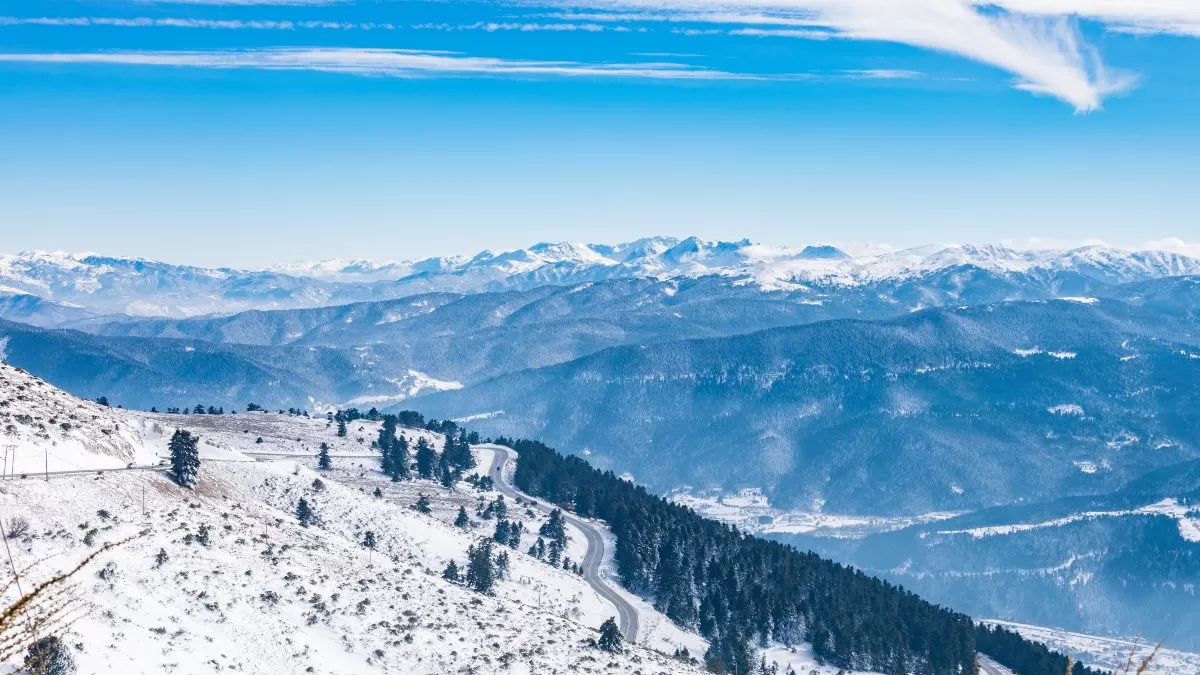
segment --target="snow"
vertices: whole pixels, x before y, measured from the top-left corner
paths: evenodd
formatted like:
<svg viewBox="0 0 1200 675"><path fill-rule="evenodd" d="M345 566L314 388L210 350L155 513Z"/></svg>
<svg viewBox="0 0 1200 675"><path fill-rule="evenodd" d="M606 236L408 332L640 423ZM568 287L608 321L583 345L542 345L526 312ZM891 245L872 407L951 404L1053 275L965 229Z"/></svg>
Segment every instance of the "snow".
<svg viewBox="0 0 1200 675"><path fill-rule="evenodd" d="M1063 360L1076 358L1078 353L1064 350L1056 351L1046 351L1039 347L1025 349L1021 348L1015 349L1013 353L1018 356L1025 358L1032 356L1044 354L1053 358Z"/></svg>
<svg viewBox="0 0 1200 675"><path fill-rule="evenodd" d="M1135 515L1147 515L1171 518L1177 522L1181 538L1187 541L1200 541L1200 506L1189 506L1180 504L1172 497L1155 503L1129 510L1095 511L1082 512L1046 521L1033 523L1020 523L955 530L937 531L942 535L968 535L975 539L1064 526L1072 523L1101 518L1112 518ZM1083 472L1090 473L1085 467L1091 463L1076 463Z"/></svg>
<svg viewBox="0 0 1200 675"><path fill-rule="evenodd" d="M811 675L815 673L819 675L875 675L864 671L847 671L831 666L820 664L808 644L788 646L779 644L774 644L762 652L768 663L778 663L780 674L787 673L790 667L797 675Z"/></svg>
<svg viewBox="0 0 1200 675"><path fill-rule="evenodd" d="M447 560L464 561L467 546L492 531L486 520L465 531L450 525L460 504L470 511L496 494L475 492L463 482L451 490L428 481L390 482L377 471L377 462L357 439L377 429L377 423L355 422L344 439L325 420L270 413L227 415L156 415L117 410L75 399L7 366L1 366L0 383L13 431L0 437L19 444L17 468L23 467L21 451L54 450L68 466L107 467L115 461L156 459L176 424L196 431L201 439L202 464L195 491L179 488L160 470L106 472L0 481L0 511L29 519L30 533L10 541L17 567L30 566L26 580L42 579L80 560L99 545L146 533L103 555L76 577L81 616L65 637L83 673L119 672L133 675L214 669L251 673L525 673L606 672L683 674L699 671L658 651L631 645L619 656L599 652L587 643L613 610L582 578L511 551L511 575L488 597L440 579ZM320 441L335 444L333 471L314 473L312 450ZM321 525L301 528L293 514L301 495L313 504ZM50 430L45 416L74 413L77 424L63 437ZM281 455L299 451L300 460L251 461L243 450ZM425 516L409 508L421 491L430 495L434 513ZM372 553L360 545L367 529L376 533L378 548ZM169 557L159 568L154 559L160 549ZM41 420L14 420L36 410ZM208 545L196 541L203 528L208 532ZM405 428L410 438L429 433ZM647 609L649 621L666 619Z"/></svg>
<svg viewBox="0 0 1200 675"><path fill-rule="evenodd" d="M605 279L639 277L665 279L719 275L766 290L803 291L814 285L843 287L919 278L958 268L980 269L1000 275L1072 272L1088 276L1101 275L1116 282L1200 273L1200 259L1159 251L1128 251L1096 246L1065 250L1027 250L988 245L932 244L897 251L885 246L848 244L803 246L656 237L617 245L588 244L576 242L543 243L505 252L483 251L474 256L437 257L405 261L335 260L286 264L263 270L204 269L140 260L61 253L31 252L0 256L0 286L58 301L76 301L90 309L148 315L192 316L199 313L325 305L336 295L346 301L380 299L375 292L385 282L392 297L430 291L475 292L502 287L516 287L532 279L540 283L583 283ZM141 268L151 268L180 291L167 300L139 280ZM224 289L261 286L271 290L261 295L227 294ZM1099 301L1093 297L1065 296L1060 300L1091 304Z"/></svg>
<svg viewBox="0 0 1200 675"><path fill-rule="evenodd" d="M487 412L474 414L453 419L457 423L467 423L480 420L492 419L504 415L504 410L496 410Z"/></svg>
<svg viewBox="0 0 1200 675"><path fill-rule="evenodd" d="M1047 411L1052 414L1062 416L1083 416L1084 412L1083 408L1077 404L1060 404L1047 408Z"/></svg>
<svg viewBox="0 0 1200 675"><path fill-rule="evenodd" d="M875 533L897 530L913 525L951 518L960 514L948 512L937 512L904 517L882 516L855 516L824 513L820 510L822 502L815 503L811 511L775 509L759 488L748 489L732 494L725 494L718 490L698 491L685 488L667 495L669 500L693 510L707 518L734 525L747 532L765 534L804 534L817 533L823 536L842 538L860 538ZM950 490L956 494L962 493L951 485Z"/></svg>
<svg viewBox="0 0 1200 675"><path fill-rule="evenodd" d="M1019 633L1029 639L1046 644L1053 650L1069 654L1090 666L1112 669L1117 672L1124 672L1124 667L1132 653L1136 667L1153 650L1154 645L1143 640L1130 638L1101 637L1070 632L1058 629L994 620L987 622ZM1200 654L1160 648L1144 675L1200 675Z"/></svg>
<svg viewBox="0 0 1200 675"><path fill-rule="evenodd" d="M408 369L406 375L400 378L388 378L388 381L397 386L397 393L355 397L345 403L349 406L376 405L386 405L409 399L424 393L454 390L463 388L463 383L456 381L438 379L416 370ZM364 350L369 348L360 348Z"/></svg>

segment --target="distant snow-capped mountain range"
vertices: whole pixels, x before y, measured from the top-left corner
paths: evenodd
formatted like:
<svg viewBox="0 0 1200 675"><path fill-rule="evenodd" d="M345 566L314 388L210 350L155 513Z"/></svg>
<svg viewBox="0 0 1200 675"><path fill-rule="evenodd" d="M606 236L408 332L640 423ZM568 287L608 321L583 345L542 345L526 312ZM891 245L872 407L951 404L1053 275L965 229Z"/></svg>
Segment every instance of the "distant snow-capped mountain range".
<svg viewBox="0 0 1200 675"><path fill-rule="evenodd" d="M955 270L976 270L1006 278L1034 279L1053 288L1057 283L1084 280L1113 284L1200 273L1200 259L1164 251L1129 251L1101 245L1064 250L1026 250L986 245L929 245L894 251L842 249L826 245L796 247L753 243L748 240L729 242L653 237L620 244L541 243L519 250L403 261L339 260L293 263L260 270L196 267L132 258L36 251L0 256L0 294L15 311L43 311L46 301L54 305L53 317L74 319L91 314L124 314L138 316L189 316L257 309L285 309L388 299L438 291L472 293L638 277L671 278L717 275L739 284L754 284L766 291L798 291L908 282Z"/></svg>
<svg viewBox="0 0 1200 675"><path fill-rule="evenodd" d="M829 244L798 247L753 243L748 240L731 242L655 237L614 245L583 244L578 242L540 243L528 248L500 253L485 250L472 257L436 257L410 261L332 260L281 265L270 269L291 275L344 281L395 280L414 275L460 274L487 268L505 275L521 275L561 266L593 270L600 278L700 276L710 274L751 277L766 286L802 283L858 284L920 275L960 266L973 266L997 272L1015 272L1073 270L1117 277L1127 281L1195 273L1200 267L1199 259L1160 250L1132 251L1097 245L1068 249L1030 250L991 245L927 245L899 250L862 247L860 251L848 252Z"/></svg>

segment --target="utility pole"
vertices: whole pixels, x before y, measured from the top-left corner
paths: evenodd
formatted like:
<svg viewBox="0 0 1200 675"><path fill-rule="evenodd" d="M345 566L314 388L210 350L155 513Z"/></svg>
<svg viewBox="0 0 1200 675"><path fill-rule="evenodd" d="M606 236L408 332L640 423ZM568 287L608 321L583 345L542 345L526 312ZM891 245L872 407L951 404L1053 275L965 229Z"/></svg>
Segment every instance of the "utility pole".
<svg viewBox="0 0 1200 675"><path fill-rule="evenodd" d="M44 449L45 467L45 481L48 482L48 449Z"/></svg>

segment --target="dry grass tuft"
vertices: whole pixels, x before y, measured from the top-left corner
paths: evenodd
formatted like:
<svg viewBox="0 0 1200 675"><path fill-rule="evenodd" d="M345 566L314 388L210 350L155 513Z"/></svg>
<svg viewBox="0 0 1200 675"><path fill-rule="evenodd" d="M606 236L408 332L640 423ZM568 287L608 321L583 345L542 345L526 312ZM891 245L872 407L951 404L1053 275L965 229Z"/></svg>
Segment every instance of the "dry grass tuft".
<svg viewBox="0 0 1200 675"><path fill-rule="evenodd" d="M1153 660L1156 657L1162 646L1162 642L1158 642L1154 647L1150 654L1138 662L1136 658L1136 653L1138 649L1136 643L1130 650L1125 663L1114 675L1142 675L1147 671Z"/></svg>
<svg viewBox="0 0 1200 675"><path fill-rule="evenodd" d="M26 592L21 590L20 579L32 566L18 572L14 567L12 577L0 587L0 596L6 595L13 588L17 589L18 597L0 611L0 662L10 661L22 654L34 641L50 635L58 636L67 630L79 616L81 612L79 598L74 585L69 583L70 579L101 554L125 544L141 535L137 535L121 541L108 543L84 558L73 568L38 584Z"/></svg>

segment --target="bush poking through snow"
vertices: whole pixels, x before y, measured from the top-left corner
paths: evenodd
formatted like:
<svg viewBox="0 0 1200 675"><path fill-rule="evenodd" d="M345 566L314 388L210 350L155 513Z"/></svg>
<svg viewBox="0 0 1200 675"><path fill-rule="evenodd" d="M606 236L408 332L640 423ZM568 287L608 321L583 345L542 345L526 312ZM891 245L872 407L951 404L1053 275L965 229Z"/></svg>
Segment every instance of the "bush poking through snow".
<svg viewBox="0 0 1200 675"><path fill-rule="evenodd" d="M18 539L29 533L31 529L31 525L28 519L22 516L16 516L5 521L3 525L6 536L10 539Z"/></svg>
<svg viewBox="0 0 1200 675"><path fill-rule="evenodd" d="M57 637L51 635L38 640L30 646L24 660L24 666L25 672L35 675L73 675L76 671L76 666L69 647Z"/></svg>

